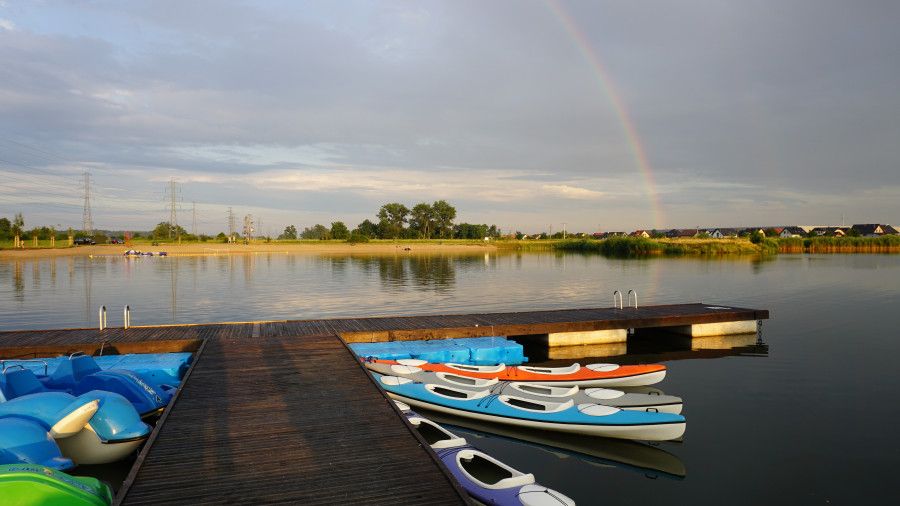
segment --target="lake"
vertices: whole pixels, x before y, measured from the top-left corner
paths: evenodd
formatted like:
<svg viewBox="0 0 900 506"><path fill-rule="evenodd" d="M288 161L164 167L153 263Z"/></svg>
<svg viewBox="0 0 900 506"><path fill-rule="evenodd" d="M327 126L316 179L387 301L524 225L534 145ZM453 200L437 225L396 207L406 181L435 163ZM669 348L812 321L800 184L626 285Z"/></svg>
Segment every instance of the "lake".
<svg viewBox="0 0 900 506"><path fill-rule="evenodd" d="M69 257L0 261L0 330L96 326L99 305L109 308L109 325L120 326L122 305L132 306L132 324L149 324L525 310L611 306L613 290L636 290L642 305L701 301L772 310L759 335L697 341L660 334L646 336L600 354L613 356L578 361L665 362L671 371L659 388L684 398L688 428L684 440L652 446L585 440L558 442L569 449L515 441L468 429L464 435L483 449L583 504L685 503L720 504L803 503L889 503L890 483L900 452L893 430L900 418L900 396L895 391L900 375L894 361L900 354L900 255L783 255L770 259L667 259L619 260L590 255L542 253L467 255L330 256L306 254L271 254L157 258ZM552 362L545 352L529 350L535 363Z"/></svg>

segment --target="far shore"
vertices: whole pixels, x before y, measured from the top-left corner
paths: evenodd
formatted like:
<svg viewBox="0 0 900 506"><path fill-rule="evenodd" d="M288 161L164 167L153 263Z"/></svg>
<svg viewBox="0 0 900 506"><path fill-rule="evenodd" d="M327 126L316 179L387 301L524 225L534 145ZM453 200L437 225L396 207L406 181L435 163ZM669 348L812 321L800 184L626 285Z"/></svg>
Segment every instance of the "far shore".
<svg viewBox="0 0 900 506"><path fill-rule="evenodd" d="M56 248L12 249L0 249L0 258L34 258L76 256L97 256L122 255L130 249L146 252L164 252L172 256L229 255L264 253L302 254L380 254L451 253L481 253L497 251L497 247L492 244L474 241L461 242L415 241L382 241L352 244L341 241L280 242L242 244L238 243L164 243L154 246L149 243L136 243L132 245L99 245Z"/></svg>

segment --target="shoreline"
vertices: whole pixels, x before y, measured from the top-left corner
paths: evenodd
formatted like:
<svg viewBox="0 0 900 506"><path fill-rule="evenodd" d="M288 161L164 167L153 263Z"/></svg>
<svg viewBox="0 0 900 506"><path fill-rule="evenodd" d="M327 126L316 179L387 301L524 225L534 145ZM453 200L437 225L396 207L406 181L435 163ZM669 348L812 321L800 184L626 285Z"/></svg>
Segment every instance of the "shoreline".
<svg viewBox="0 0 900 506"><path fill-rule="evenodd" d="M8 249L0 250L0 259L35 258L44 258L74 256L121 256L130 249L147 252L165 251L169 256L236 255L264 253L293 254L381 254L452 253L456 254L465 253L477 254L495 252L499 249L493 244L475 243L453 243L404 241L392 242L353 243L322 241L305 243L276 243L230 244L218 243L160 244L152 247L149 242L130 245L99 245L58 248Z"/></svg>

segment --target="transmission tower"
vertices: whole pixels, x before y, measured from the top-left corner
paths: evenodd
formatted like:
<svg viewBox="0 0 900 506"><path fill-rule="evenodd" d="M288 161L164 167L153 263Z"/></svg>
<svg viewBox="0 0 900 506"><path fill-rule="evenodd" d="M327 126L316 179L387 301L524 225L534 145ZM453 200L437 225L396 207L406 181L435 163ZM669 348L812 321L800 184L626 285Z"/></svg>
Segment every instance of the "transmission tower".
<svg viewBox="0 0 900 506"><path fill-rule="evenodd" d="M177 209L180 198L178 184L174 178L171 178L167 190L170 203L169 233L168 235L169 239L172 239L173 233L180 242L180 234L178 230L177 215Z"/></svg>
<svg viewBox="0 0 900 506"><path fill-rule="evenodd" d="M197 236L197 228L196 207L196 203L192 201L192 235Z"/></svg>
<svg viewBox="0 0 900 506"><path fill-rule="evenodd" d="M235 229L235 217L233 211L230 206L228 209L228 216L227 220L228 226L228 232L229 230L228 237L229 241L234 241Z"/></svg>
<svg viewBox="0 0 900 506"><path fill-rule="evenodd" d="M86 171L83 173L84 183L84 196L83 219L83 229L86 234L91 235L93 234L93 227L91 205L91 196L90 173Z"/></svg>
<svg viewBox="0 0 900 506"><path fill-rule="evenodd" d="M252 215L247 214L244 218L243 234L247 243L252 239L255 230Z"/></svg>

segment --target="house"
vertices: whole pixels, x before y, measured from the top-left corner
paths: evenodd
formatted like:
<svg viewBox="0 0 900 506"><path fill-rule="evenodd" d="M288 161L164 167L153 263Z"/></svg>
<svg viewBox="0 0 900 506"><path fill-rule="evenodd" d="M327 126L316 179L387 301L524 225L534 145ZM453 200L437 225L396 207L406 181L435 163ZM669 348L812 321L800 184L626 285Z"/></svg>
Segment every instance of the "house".
<svg viewBox="0 0 900 506"><path fill-rule="evenodd" d="M631 237L633 237L650 238L650 234L647 231L643 230L637 230L628 235Z"/></svg>
<svg viewBox="0 0 900 506"><path fill-rule="evenodd" d="M882 228L884 232L884 234L889 235L896 235L900 234L900 231L894 227L890 225L882 225Z"/></svg>
<svg viewBox="0 0 900 506"><path fill-rule="evenodd" d="M779 233L779 237L784 238L791 238L804 237L808 234L804 229L798 226L789 226L783 228L781 232Z"/></svg>
<svg viewBox="0 0 900 506"><path fill-rule="evenodd" d="M666 237L671 238L692 238L698 236L700 231L697 229L672 229L666 233Z"/></svg>
<svg viewBox="0 0 900 506"><path fill-rule="evenodd" d="M598 232L591 235L596 239L605 239L613 237L623 237L627 235L625 232Z"/></svg>
<svg viewBox="0 0 900 506"><path fill-rule="evenodd" d="M751 228L745 228L740 230L739 235L748 235L759 234L764 236L765 234L765 229L761 228L753 227L749 227Z"/></svg>
<svg viewBox="0 0 900 506"><path fill-rule="evenodd" d="M816 227L811 230L816 236L838 237L842 237L846 235L850 227L823 226L825 227Z"/></svg>
<svg viewBox="0 0 900 506"><path fill-rule="evenodd" d="M888 225L874 224L854 224L850 229L856 232L863 237L878 237L883 235L886 233L884 228Z"/></svg>
<svg viewBox="0 0 900 506"><path fill-rule="evenodd" d="M734 228L717 228L715 229L707 230L711 238L721 239L731 237L737 237L739 234L739 230Z"/></svg>

